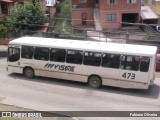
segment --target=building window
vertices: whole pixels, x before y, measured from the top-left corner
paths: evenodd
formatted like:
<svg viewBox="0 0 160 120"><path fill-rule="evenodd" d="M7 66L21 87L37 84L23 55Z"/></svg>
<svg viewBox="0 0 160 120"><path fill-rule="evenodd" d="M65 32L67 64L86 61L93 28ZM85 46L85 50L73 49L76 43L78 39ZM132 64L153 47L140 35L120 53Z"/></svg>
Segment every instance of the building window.
<svg viewBox="0 0 160 120"><path fill-rule="evenodd" d="M111 5L112 4L116 4L116 0L107 0L107 4Z"/></svg>
<svg viewBox="0 0 160 120"><path fill-rule="evenodd" d="M88 1L86 0L79 0L79 3L86 3Z"/></svg>
<svg viewBox="0 0 160 120"><path fill-rule="evenodd" d="M114 22L116 21L116 14L108 14L107 17L107 21Z"/></svg>
<svg viewBox="0 0 160 120"><path fill-rule="evenodd" d="M136 3L138 1L136 0L127 0L127 3L132 4L132 3Z"/></svg>

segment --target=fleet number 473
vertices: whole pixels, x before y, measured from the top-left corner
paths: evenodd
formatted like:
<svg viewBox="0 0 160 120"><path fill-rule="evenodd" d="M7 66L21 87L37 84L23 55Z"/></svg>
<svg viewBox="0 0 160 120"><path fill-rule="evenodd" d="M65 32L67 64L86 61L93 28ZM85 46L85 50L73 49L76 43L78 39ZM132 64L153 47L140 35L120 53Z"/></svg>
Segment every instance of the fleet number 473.
<svg viewBox="0 0 160 120"><path fill-rule="evenodd" d="M133 73L129 73L125 72L122 76L123 78L130 79L135 79L135 74Z"/></svg>

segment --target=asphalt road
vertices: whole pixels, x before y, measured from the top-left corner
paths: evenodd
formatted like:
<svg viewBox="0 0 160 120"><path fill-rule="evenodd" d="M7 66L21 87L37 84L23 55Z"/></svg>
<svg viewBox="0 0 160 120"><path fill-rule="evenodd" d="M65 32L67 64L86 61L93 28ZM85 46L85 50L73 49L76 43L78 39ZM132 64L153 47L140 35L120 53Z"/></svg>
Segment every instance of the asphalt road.
<svg viewBox="0 0 160 120"><path fill-rule="evenodd" d="M33 79L26 79L23 75L17 74L11 74L7 73L6 68L6 58L0 57L0 96L2 103L7 104L14 105L27 108L44 111L160 111L160 73L157 73L155 83L149 90L130 90L106 86L101 89L94 89L90 88L87 84L70 81L60 80L48 78L41 77L37 77ZM86 119L90 120L93 118L79 118L82 119ZM105 120L107 118L101 118ZM148 119L149 118L145 118L145 120ZM155 120L158 118L154 118Z"/></svg>

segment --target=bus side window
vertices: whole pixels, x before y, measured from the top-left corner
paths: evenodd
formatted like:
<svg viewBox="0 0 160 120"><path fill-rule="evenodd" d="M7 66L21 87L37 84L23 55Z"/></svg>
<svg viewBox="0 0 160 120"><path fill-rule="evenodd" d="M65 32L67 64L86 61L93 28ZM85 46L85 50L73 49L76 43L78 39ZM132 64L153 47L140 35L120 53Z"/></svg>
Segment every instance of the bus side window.
<svg viewBox="0 0 160 120"><path fill-rule="evenodd" d="M114 54L103 54L102 61L102 67L114 68L118 69L120 64L120 55Z"/></svg>
<svg viewBox="0 0 160 120"><path fill-rule="evenodd" d="M34 59L38 60L42 60L46 61L49 60L49 49L48 48L40 47L35 47L35 50Z"/></svg>
<svg viewBox="0 0 160 120"><path fill-rule="evenodd" d="M52 48L50 52L50 61L63 62L65 62L66 50L64 49L54 49Z"/></svg>
<svg viewBox="0 0 160 120"><path fill-rule="evenodd" d="M30 46L22 46L22 50L21 55L22 58L31 59L33 58L34 51L34 47Z"/></svg>
<svg viewBox="0 0 160 120"><path fill-rule="evenodd" d="M73 50L69 50L67 51L67 55L66 62L68 63L81 64L82 64L83 56L83 52L81 51Z"/></svg>
<svg viewBox="0 0 160 120"><path fill-rule="evenodd" d="M96 66L100 66L101 64L101 53L89 52L85 52L84 55L84 60L83 64L85 65Z"/></svg>
<svg viewBox="0 0 160 120"><path fill-rule="evenodd" d="M141 57L140 71L143 72L148 72L149 68L150 58L148 57Z"/></svg>
<svg viewBox="0 0 160 120"><path fill-rule="evenodd" d="M138 71L139 69L140 59L141 58L137 56L123 55L121 59L121 69L129 70Z"/></svg>

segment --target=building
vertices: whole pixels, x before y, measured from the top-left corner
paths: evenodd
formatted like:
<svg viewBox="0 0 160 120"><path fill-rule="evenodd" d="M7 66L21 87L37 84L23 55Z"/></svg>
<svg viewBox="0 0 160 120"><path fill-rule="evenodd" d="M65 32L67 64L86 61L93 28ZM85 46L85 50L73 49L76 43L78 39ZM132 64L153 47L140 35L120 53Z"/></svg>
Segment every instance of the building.
<svg viewBox="0 0 160 120"><path fill-rule="evenodd" d="M27 0L0 0L0 13L5 14L11 14L14 9L15 8L17 4L23 4L21 5L26 4L24 3L29 1ZM39 0L40 4L41 4L43 9L45 10L46 14L50 16L50 17L54 16L54 15L56 11L55 4L56 4L56 0Z"/></svg>
<svg viewBox="0 0 160 120"><path fill-rule="evenodd" d="M0 0L0 13L3 14L11 14L14 7L15 0Z"/></svg>
<svg viewBox="0 0 160 120"><path fill-rule="evenodd" d="M56 0L39 0L40 3L42 7L45 11L46 15L50 16L48 17L53 17L56 11L55 4L56 4ZM29 1L27 0L16 0L16 4L26 4L24 3Z"/></svg>
<svg viewBox="0 0 160 120"><path fill-rule="evenodd" d="M143 21L143 22L151 24L160 24L160 0L145 0L144 3L145 6L142 6L141 16ZM146 12L146 10L148 12L148 16Z"/></svg>
<svg viewBox="0 0 160 120"><path fill-rule="evenodd" d="M104 29L114 29L121 28L122 26L122 22L130 22L135 23L140 21L140 15L141 5L141 1L139 0L71 0L72 22L73 26L87 26L94 25L96 29L100 30L101 28ZM101 27L98 27L99 26Z"/></svg>

